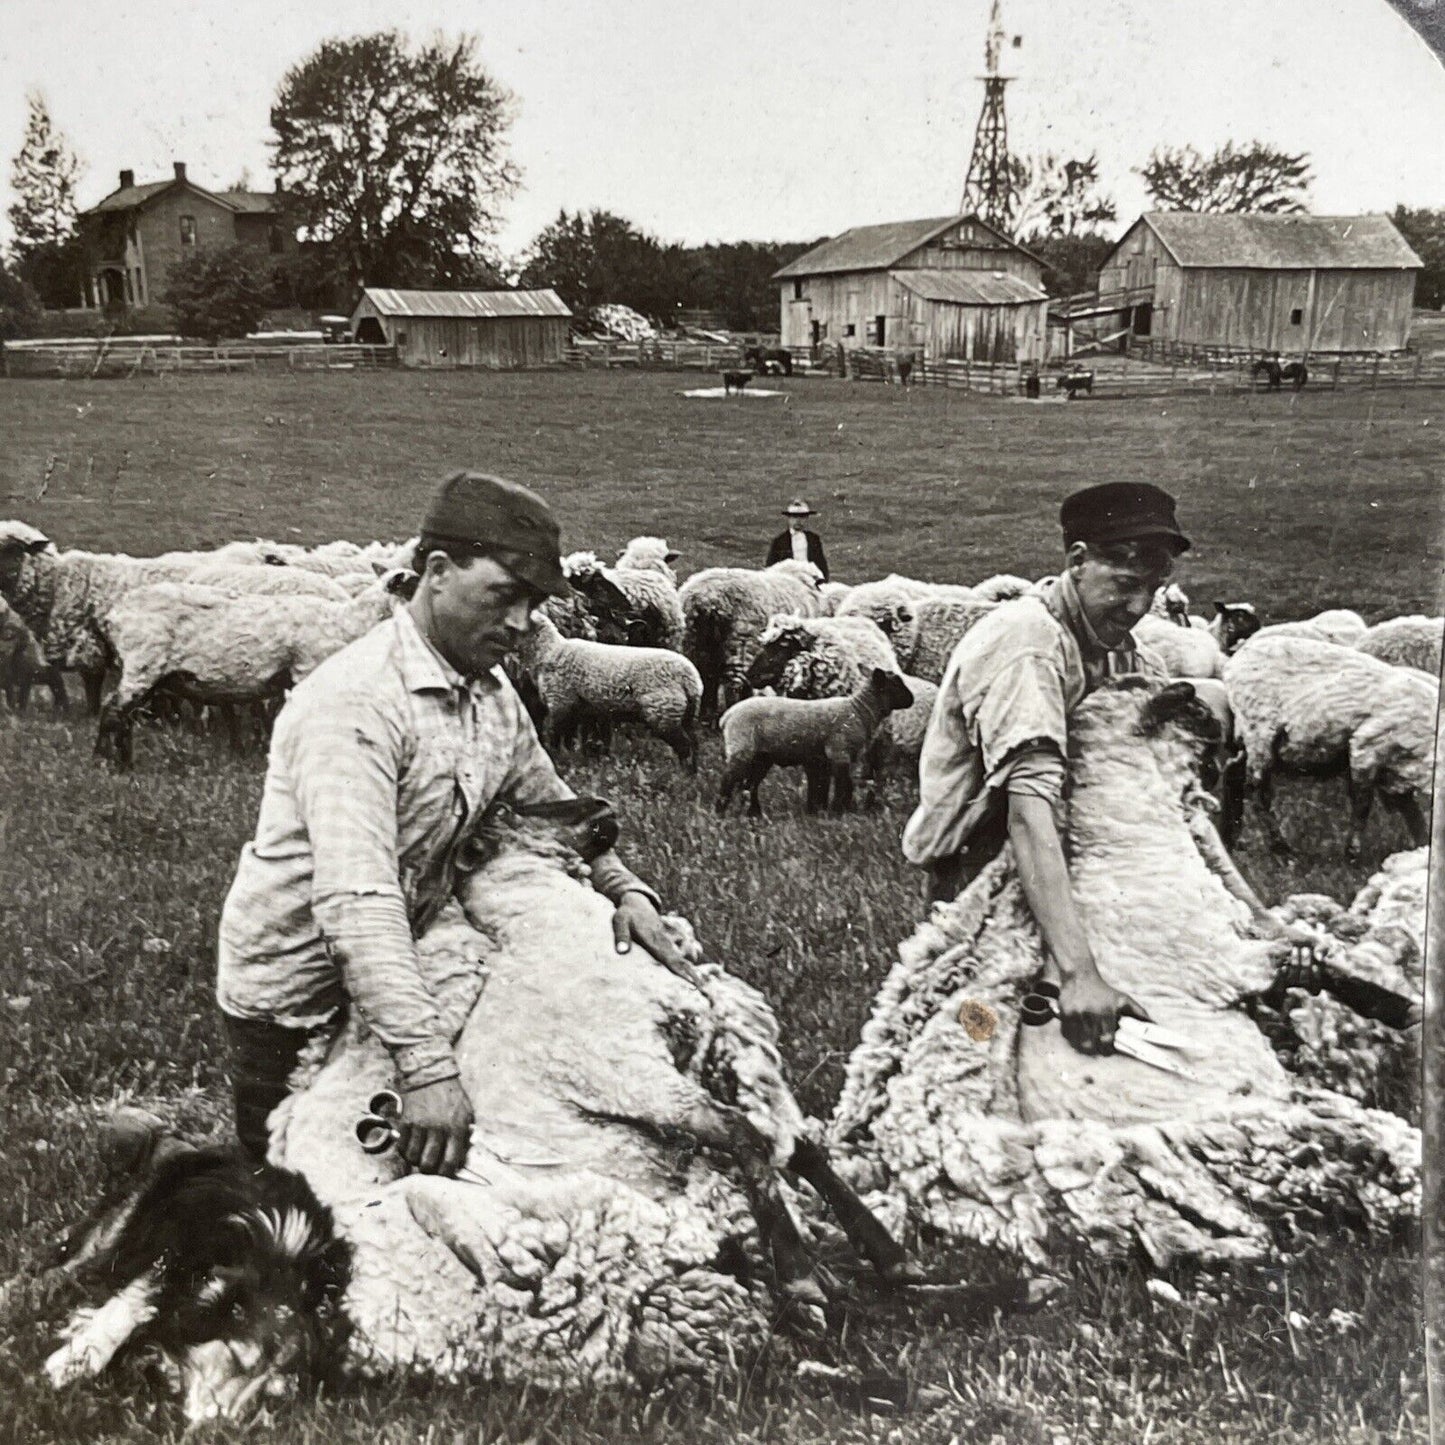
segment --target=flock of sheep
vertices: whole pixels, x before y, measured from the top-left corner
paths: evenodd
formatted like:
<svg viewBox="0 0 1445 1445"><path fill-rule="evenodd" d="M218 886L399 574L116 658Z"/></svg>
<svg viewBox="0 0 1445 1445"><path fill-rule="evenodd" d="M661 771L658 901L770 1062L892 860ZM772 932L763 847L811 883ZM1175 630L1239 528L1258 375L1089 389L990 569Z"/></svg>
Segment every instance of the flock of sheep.
<svg viewBox="0 0 1445 1445"><path fill-rule="evenodd" d="M765 569L713 567L677 582L676 553L659 537L639 536L609 566L587 551L564 559L574 595L545 605L536 630L508 666L549 744L563 746L580 736L606 740L616 725L636 725L664 740L686 766L696 767L698 726L733 708L722 728L726 755L718 807L741 788L758 814L760 782L774 764L805 769L809 807L848 807L859 768L875 781L887 758L916 759L949 654L978 619L1035 584L1006 573L969 585L929 583L895 575L853 586L823 582L811 564L789 560ZM238 744L237 705L275 703L322 660L384 619L409 588L413 544L334 542L312 548L258 541L146 558L58 549L38 529L15 520L0 524L0 671L11 707L22 707L31 683L44 680L62 704L65 671L81 675L91 710L101 715L97 743L130 763L132 722L142 710L175 696L221 708ZM1264 626L1250 603L1218 603L1212 623L1190 615L1184 593L1170 585L1134 632L1174 678L1214 679L1273 846L1285 847L1271 808L1276 773L1343 771L1349 779L1352 857L1376 795L1399 814L1417 843L1424 843L1442 634L1441 618L1397 617L1369 627L1351 610ZM102 707L104 679L113 671L119 680Z"/></svg>

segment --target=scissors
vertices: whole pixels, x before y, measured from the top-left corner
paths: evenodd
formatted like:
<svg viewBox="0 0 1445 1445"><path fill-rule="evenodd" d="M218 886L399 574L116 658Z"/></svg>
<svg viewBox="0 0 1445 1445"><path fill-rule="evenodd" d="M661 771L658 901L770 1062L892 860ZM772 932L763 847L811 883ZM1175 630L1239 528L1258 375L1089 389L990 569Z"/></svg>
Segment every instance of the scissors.
<svg viewBox="0 0 1445 1445"><path fill-rule="evenodd" d="M373 1095L369 1102L367 1112L360 1117L354 1127L355 1135L363 1151L370 1155L380 1154L393 1146L400 1134L400 1120L403 1110L402 1098L395 1090L385 1089ZM494 1182L479 1172L464 1166L458 1169L454 1177L462 1182L489 1185Z"/></svg>
<svg viewBox="0 0 1445 1445"><path fill-rule="evenodd" d="M1199 1074L1171 1055L1170 1050L1187 1050L1190 1041L1183 1036L1162 1026L1125 1016L1119 1018L1114 1039L1114 1050L1137 1061L1185 1079L1198 1082ZM1059 1016L1059 986L1042 979L1024 996L1020 1009L1021 1022L1029 1026L1040 1026Z"/></svg>

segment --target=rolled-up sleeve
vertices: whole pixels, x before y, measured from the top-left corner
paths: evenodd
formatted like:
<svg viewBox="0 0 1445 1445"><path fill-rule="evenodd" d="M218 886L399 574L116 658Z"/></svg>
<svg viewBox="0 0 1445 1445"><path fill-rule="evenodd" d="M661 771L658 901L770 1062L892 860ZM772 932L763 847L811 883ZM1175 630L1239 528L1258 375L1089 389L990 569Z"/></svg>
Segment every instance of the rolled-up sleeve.
<svg viewBox="0 0 1445 1445"><path fill-rule="evenodd" d="M399 729L365 696L341 696L307 712L290 730L290 766L297 812L307 832L313 858L312 909L327 946L342 971L348 993L364 1019L395 1058L403 1083L414 1087L457 1075L457 1066L432 997L421 978L400 879L397 810L403 742Z"/></svg>
<svg viewBox="0 0 1445 1445"><path fill-rule="evenodd" d="M1056 659L1044 653L1024 652L1009 661L993 676L978 702L975 725L983 761L985 788L996 788L1004 779L1011 761L1024 750L1050 749L1061 759L1067 756L1067 706L1062 675Z"/></svg>

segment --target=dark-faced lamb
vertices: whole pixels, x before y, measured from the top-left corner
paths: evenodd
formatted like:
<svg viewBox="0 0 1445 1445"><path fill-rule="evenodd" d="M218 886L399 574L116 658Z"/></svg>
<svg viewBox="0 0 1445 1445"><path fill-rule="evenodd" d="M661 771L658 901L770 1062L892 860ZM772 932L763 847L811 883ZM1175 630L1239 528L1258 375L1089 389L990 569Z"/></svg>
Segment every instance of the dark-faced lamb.
<svg viewBox="0 0 1445 1445"><path fill-rule="evenodd" d="M807 778L807 809L811 813L828 804L830 789L832 811L843 812L853 805L853 766L866 758L878 730L890 713L913 706L914 696L899 673L875 667L850 696L815 700L769 697L746 698L732 707L720 719L726 756L717 802L717 811L723 814L739 786L749 793L749 815L761 816L758 788L774 765L803 767Z"/></svg>

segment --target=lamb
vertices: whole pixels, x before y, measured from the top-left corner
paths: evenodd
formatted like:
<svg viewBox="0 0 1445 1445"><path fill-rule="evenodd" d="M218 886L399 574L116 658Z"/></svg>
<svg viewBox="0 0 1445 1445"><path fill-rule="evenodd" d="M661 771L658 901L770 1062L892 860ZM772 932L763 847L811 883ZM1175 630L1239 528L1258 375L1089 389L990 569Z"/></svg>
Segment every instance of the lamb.
<svg viewBox="0 0 1445 1445"><path fill-rule="evenodd" d="M860 1249L890 1278L907 1272L903 1253L830 1170L781 1072L776 1019L760 994L714 965L695 963L693 984L636 951L620 956L613 945L610 904L578 879L584 862L617 837L595 800L579 799L518 809L494 805L467 840L459 901L451 900L417 944L423 976L456 1040L454 1050L476 1115L465 1180L403 1174L395 1153L363 1154L352 1127L373 1092L392 1083L391 1062L358 1019L351 1020L323 1066L272 1115L270 1162L303 1172L352 1248L352 1278L345 1297L354 1362L365 1373L401 1368L444 1378L468 1373L555 1389L647 1384L678 1374L722 1375L738 1367L768 1337L769 1311L757 1238L772 1245L774 1272L785 1296L812 1298L810 1260L777 1182L779 1167L796 1168L832 1204Z"/></svg>
<svg viewBox="0 0 1445 1445"><path fill-rule="evenodd" d="M331 601L345 602L356 595L325 574L290 566L279 567L235 565L199 566L185 578L186 584L214 588L234 594L262 596L315 596ZM368 586L375 582L375 576L368 574L366 581Z"/></svg>
<svg viewBox="0 0 1445 1445"><path fill-rule="evenodd" d="M535 627L518 651L518 663L540 698L551 743L568 742L583 721L601 723L605 730L620 722L637 722L667 743L687 769L696 770L694 726L702 694L702 680L693 664L679 653L660 648L622 647L579 639L564 638L545 613L535 613Z"/></svg>
<svg viewBox="0 0 1445 1445"><path fill-rule="evenodd" d="M415 585L415 574L397 568L356 598L331 603L319 597L242 595L190 584L161 583L133 590L111 609L104 621L106 638L120 665L121 676L100 717L95 750L111 753L122 770L133 763L132 729L135 712L160 688L201 704L233 704L275 698L310 673L319 663L390 616L394 601ZM227 712L233 748L241 746L232 713Z"/></svg>
<svg viewBox="0 0 1445 1445"><path fill-rule="evenodd" d="M848 695L857 687L862 677L874 667L899 672L896 655L885 634L872 620L859 616L803 618L791 614L773 617L759 639L759 648L747 672L747 683L754 693L770 688L785 696L813 698ZM805 670L789 665L806 652L812 656L815 664Z"/></svg>
<svg viewBox="0 0 1445 1445"><path fill-rule="evenodd" d="M9 708L16 712L25 711L30 687L34 681L43 679L48 682L57 708L64 706L63 680L49 666L37 640L18 613L0 597L0 684Z"/></svg>
<svg viewBox="0 0 1445 1445"><path fill-rule="evenodd" d="M1267 1258L1302 1234L1347 1220L1377 1238L1411 1223L1420 1202L1420 1136L1403 1121L1290 1077L1239 1001L1271 988L1290 939L1256 936L1255 913L1201 852L1196 769L1217 730L1187 683L1163 687L1104 687L1072 716L1065 843L1074 900L1109 980L1139 1001L1155 1022L1191 1040L1177 1056L1197 1077L1184 1079L1120 1054L1094 1058L1074 1052L1053 1021L1021 1028L1022 999L1047 964L1009 845L954 902L939 905L903 946L854 1053L829 1131L843 1170L897 1231L977 1241L1039 1264L1074 1242L1116 1259L1141 1250L1157 1268L1185 1260L1211 1264Z"/></svg>
<svg viewBox="0 0 1445 1445"><path fill-rule="evenodd" d="M678 593L684 619L683 652L693 661L703 681L702 717L714 716L721 700L728 704L744 694L747 669L759 645L757 640L774 614L787 613L814 618L822 613L821 574L813 564L789 559L764 569L710 568L696 573L685 582Z"/></svg>
<svg viewBox="0 0 1445 1445"><path fill-rule="evenodd" d="M605 568L592 552L577 552L564 559L564 569L575 587L595 572L600 574L623 594L632 624L626 641L635 645L681 650L683 634L683 618L674 574L667 560L677 558L677 553L668 551L662 538L635 538L622 555L631 559L631 565L623 566L621 559L615 568Z"/></svg>
<svg viewBox="0 0 1445 1445"><path fill-rule="evenodd" d="M868 754L875 735L889 713L913 706L913 695L897 672L875 667L848 697L813 700L769 697L747 698L729 708L720 720L726 757L717 800L717 812L722 815L739 786L749 793L749 816L761 816L758 787L774 765L803 766L807 775L807 810L813 813L828 802L830 783L834 813L850 809L853 796L852 766Z"/></svg>
<svg viewBox="0 0 1445 1445"><path fill-rule="evenodd" d="M1133 629L1133 636L1138 644L1154 654L1170 678L1222 678L1225 658L1216 640L1210 633L1163 618L1152 612L1140 619Z"/></svg>
<svg viewBox="0 0 1445 1445"><path fill-rule="evenodd" d="M1442 634L1445 630L1445 618L1412 615L1390 619L1368 628L1354 645L1362 652L1395 665L1415 668L1438 679L1441 669Z"/></svg>
<svg viewBox="0 0 1445 1445"><path fill-rule="evenodd" d="M911 705L893 712L878 736L886 741L885 755L917 761L921 753L924 739L938 693L938 686L933 682L904 674L902 679L909 690L913 700Z"/></svg>
<svg viewBox="0 0 1445 1445"><path fill-rule="evenodd" d="M913 621L906 634L899 639L897 650L900 664L909 674L936 683L940 682L952 652L964 635L999 604L970 598L962 600L929 599L917 604Z"/></svg>
<svg viewBox="0 0 1445 1445"><path fill-rule="evenodd" d="M1290 851L1272 811L1275 772L1326 773L1348 766L1351 820L1345 855L1351 862L1360 856L1363 833L1376 792L1401 817L1418 847L1428 840L1426 813L1431 789L1438 683L1420 672L1394 666L1347 647L1264 628L1225 662L1224 679L1246 757L1246 780L1254 792L1272 849L1282 854Z"/></svg>

